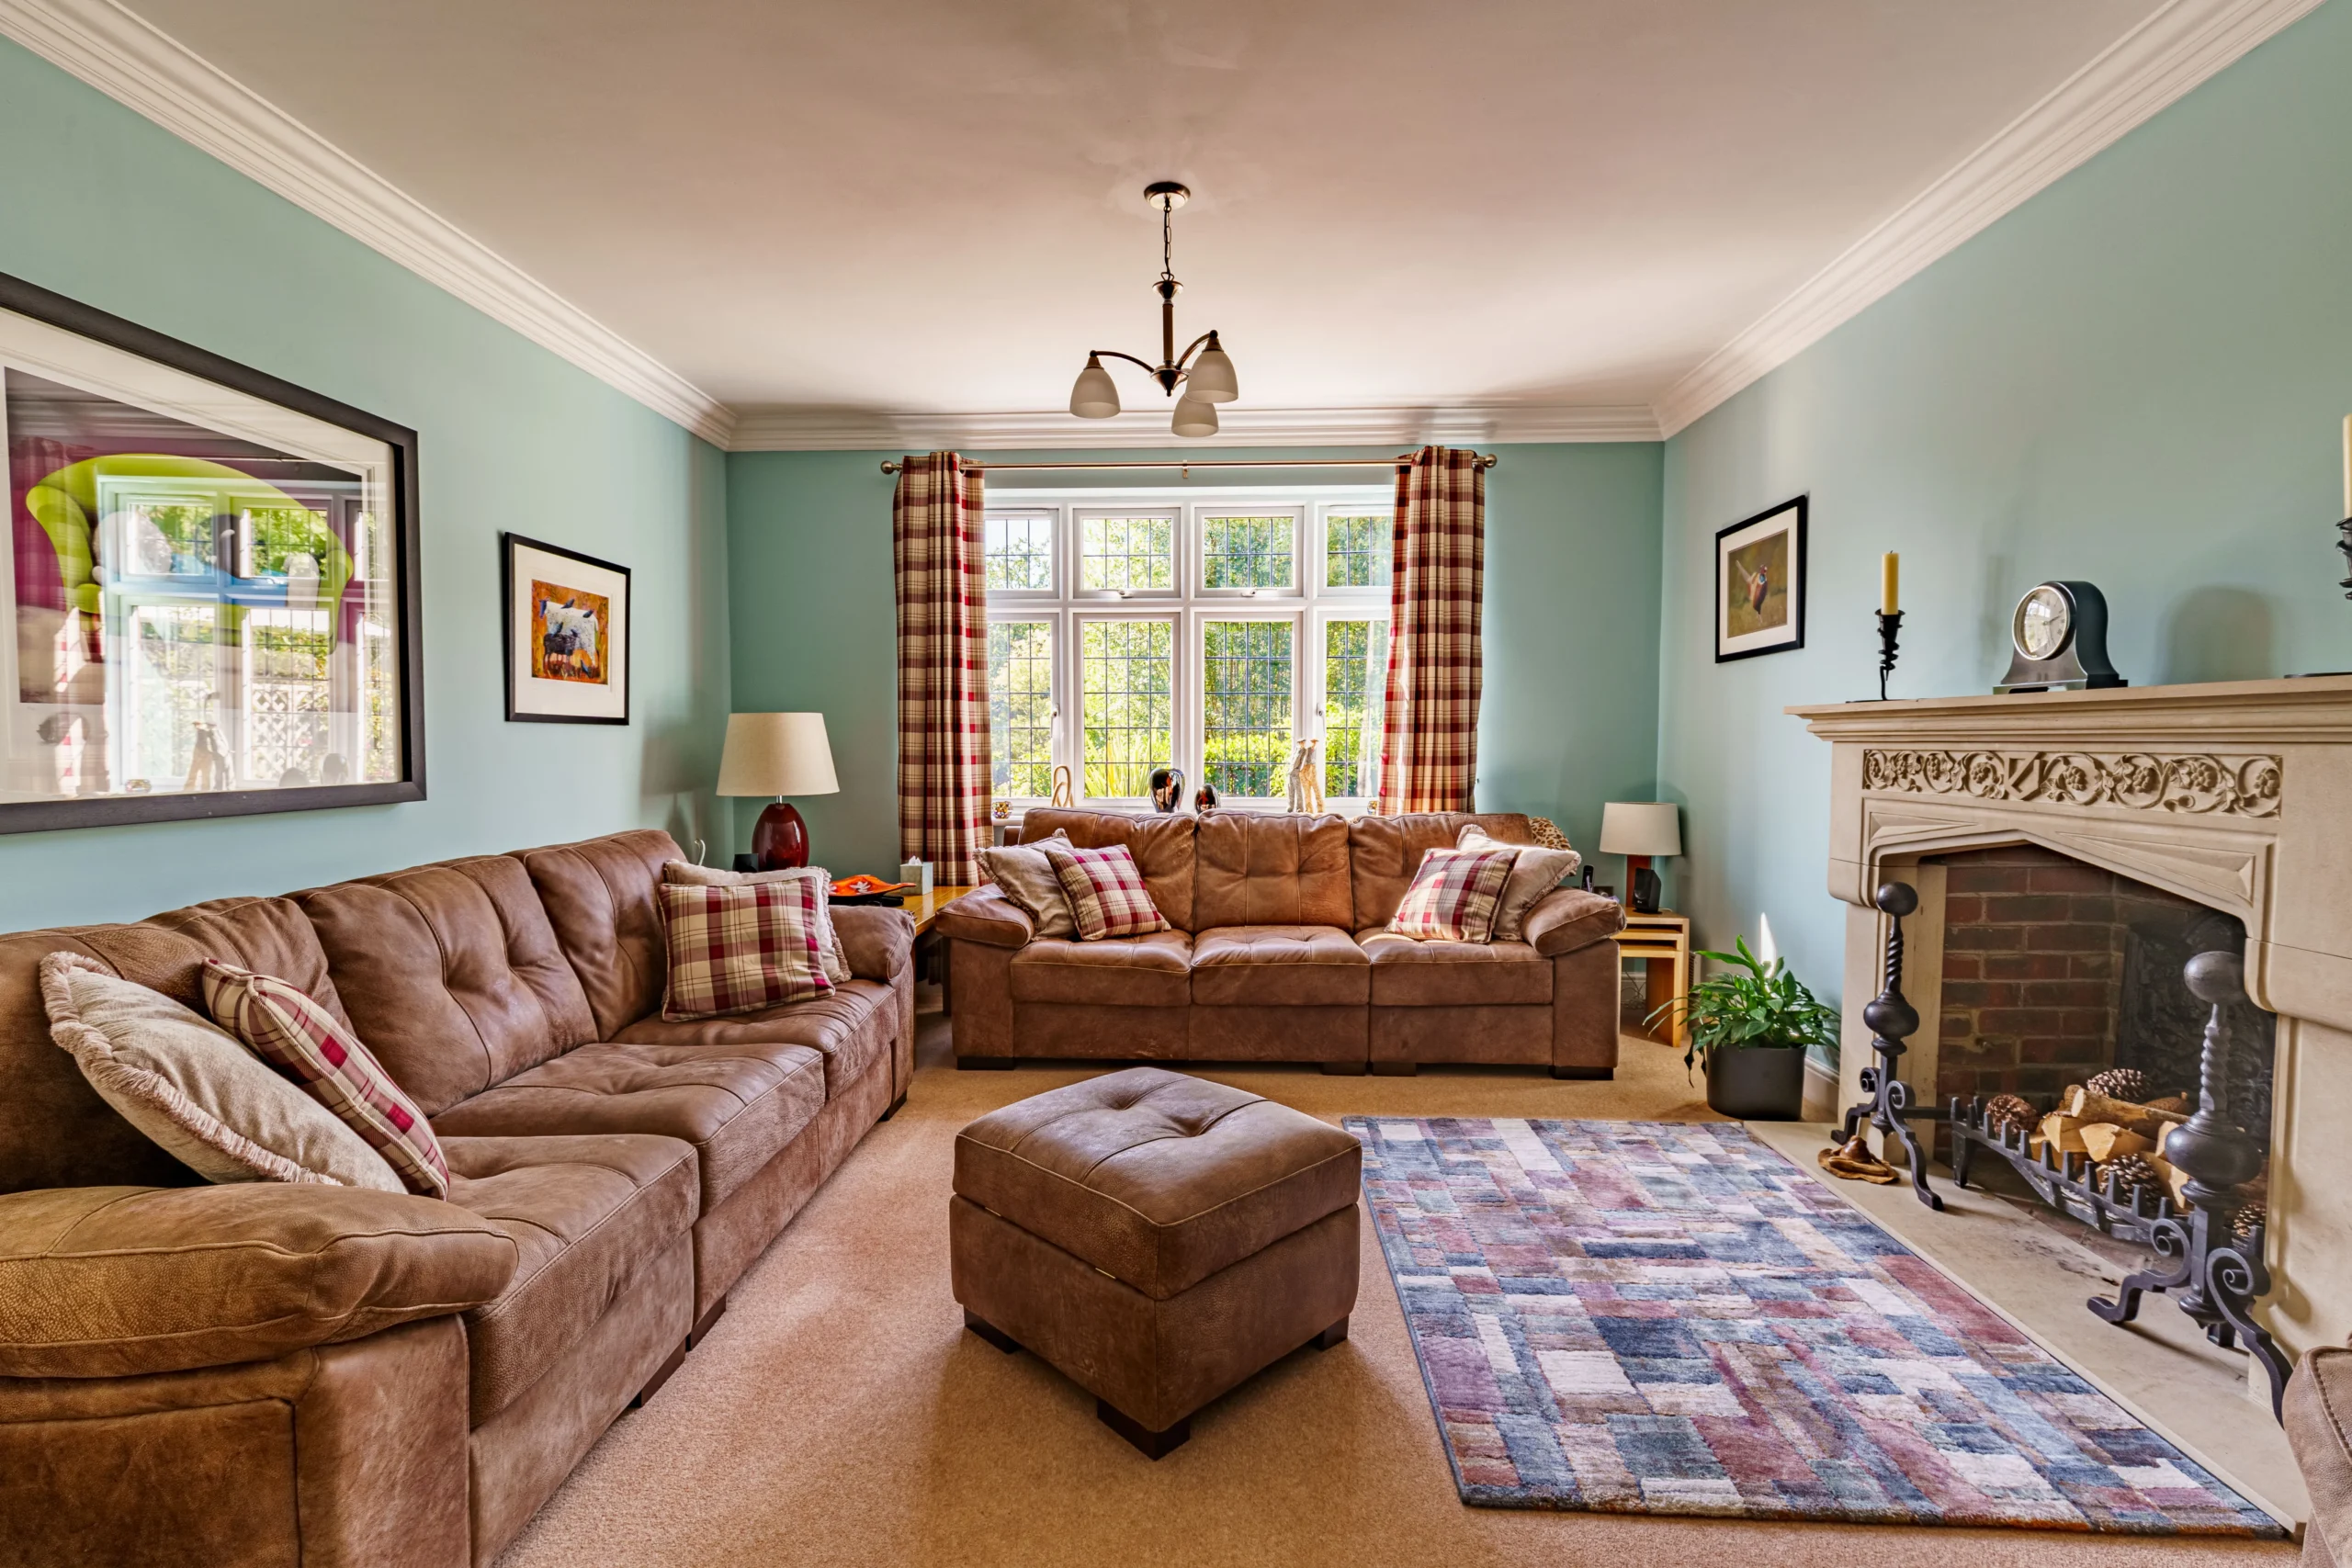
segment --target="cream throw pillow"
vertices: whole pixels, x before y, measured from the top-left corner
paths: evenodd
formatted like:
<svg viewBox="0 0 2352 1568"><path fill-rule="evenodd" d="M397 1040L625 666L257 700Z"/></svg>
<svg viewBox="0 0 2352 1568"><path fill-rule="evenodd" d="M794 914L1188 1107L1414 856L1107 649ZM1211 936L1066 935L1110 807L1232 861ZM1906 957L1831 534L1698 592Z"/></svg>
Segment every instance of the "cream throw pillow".
<svg viewBox="0 0 2352 1568"><path fill-rule="evenodd" d="M985 848L978 852L983 875L1032 919L1037 937L1076 941L1080 933L1069 901L1051 861L1035 842L1018 845ZM1058 840L1066 846L1069 843L1066 831L1058 830L1046 841Z"/></svg>
<svg viewBox="0 0 2352 1568"><path fill-rule="evenodd" d="M45 954L38 969L53 1042L70 1054L98 1095L154 1143L210 1182L273 1181L339 1185L392 1192L408 1190L389 1163L335 1115L219 1026L161 993L115 976L95 959L68 951Z"/></svg>
<svg viewBox="0 0 2352 1568"><path fill-rule="evenodd" d="M790 868L766 872L745 873L710 868L680 860L664 863L663 873L665 883L683 886L731 886L811 878L821 883L817 901L820 967L830 986L845 985L852 977L850 966L830 916L830 892L832 880L828 871L820 867Z"/></svg>
<svg viewBox="0 0 2352 1568"><path fill-rule="evenodd" d="M1507 844L1494 839L1476 823L1465 824L1457 838L1457 849L1484 848L1517 851L1517 857L1504 888L1493 928L1492 940L1498 942L1522 942L1525 919L1534 904L1581 868L1581 855L1572 849L1552 850L1531 846Z"/></svg>

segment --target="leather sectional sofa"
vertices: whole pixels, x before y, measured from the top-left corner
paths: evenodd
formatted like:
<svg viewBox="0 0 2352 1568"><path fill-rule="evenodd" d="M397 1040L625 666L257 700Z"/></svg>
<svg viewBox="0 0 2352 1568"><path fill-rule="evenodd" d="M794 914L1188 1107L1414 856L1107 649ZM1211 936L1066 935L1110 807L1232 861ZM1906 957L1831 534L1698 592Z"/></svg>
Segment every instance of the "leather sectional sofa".
<svg viewBox="0 0 2352 1568"><path fill-rule="evenodd" d="M911 923L900 910L844 907L834 917L854 978L825 998L734 1018L672 1024L660 1018L665 958L654 889L678 847L662 832L630 832L581 843L430 865L280 897L231 898L127 924L0 935L0 1562L447 1568L495 1557L631 1401L658 1384L722 1310L728 1291L868 1129L903 1100L912 1069ZM350 1023L432 1120L454 1172L449 1201L319 1185L204 1185L98 1100L50 1035L35 970L42 954L74 949L197 1008L200 961L214 955L296 983Z"/></svg>
<svg viewBox="0 0 2352 1568"><path fill-rule="evenodd" d="M1078 847L1128 846L1170 931L1136 938L1086 942L1038 938L1026 913L992 886L949 903L936 921L950 946L955 1049L959 1067L1004 1066L1020 1058L1317 1062L1330 1073L1411 1073L1420 1062L1546 1066L1555 1077L1611 1077L1616 1066L1620 964L1611 935L1624 924L1616 901L1568 887L1545 895L1526 918L1525 941L1480 944L1413 941L1384 933L1427 849L1453 846L1463 826L1475 821L1503 842L1532 842L1529 818L1515 815L1428 814L1363 818L1244 813L1142 816L1046 808L1027 812L1020 834L1032 841L1062 830Z"/></svg>

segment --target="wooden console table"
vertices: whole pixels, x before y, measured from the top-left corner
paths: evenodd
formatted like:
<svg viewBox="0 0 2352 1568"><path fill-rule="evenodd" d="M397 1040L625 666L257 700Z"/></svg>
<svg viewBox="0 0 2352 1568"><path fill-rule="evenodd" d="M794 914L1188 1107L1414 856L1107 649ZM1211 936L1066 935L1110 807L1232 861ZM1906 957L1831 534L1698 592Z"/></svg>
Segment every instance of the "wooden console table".
<svg viewBox="0 0 2352 1568"><path fill-rule="evenodd" d="M1646 972L1645 1019L1658 1007L1687 998L1691 979L1690 927L1689 918L1668 910L1649 915L1627 909L1625 928L1613 934L1622 960L1644 960ZM1688 1046L1687 1020L1678 1015L1665 1032L1662 1043ZM1662 967L1669 983L1664 988L1659 986ZM1645 1032L1653 1030L1645 1021Z"/></svg>

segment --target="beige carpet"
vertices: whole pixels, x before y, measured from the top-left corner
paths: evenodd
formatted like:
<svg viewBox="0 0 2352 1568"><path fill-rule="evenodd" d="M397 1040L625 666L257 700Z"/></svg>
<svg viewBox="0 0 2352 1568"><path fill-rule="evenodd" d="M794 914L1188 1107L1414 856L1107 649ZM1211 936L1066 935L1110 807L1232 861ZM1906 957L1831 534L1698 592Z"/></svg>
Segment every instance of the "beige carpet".
<svg viewBox="0 0 2352 1568"><path fill-rule="evenodd" d="M1393 1290L1366 1224L1362 1291L1349 1343L1325 1354L1302 1350L1193 1417L1192 1441L1155 1465L1095 1421L1091 1398L1026 1354L1008 1358L964 1331L947 1284L945 1212L954 1131L986 1110L1086 1075L1073 1071L955 1072L947 1056L945 1020L925 1017L921 1066L909 1105L862 1145L734 1292L727 1316L652 1403L619 1421L502 1562L501 1568L581 1564L1818 1564L1825 1568L2054 1568L2065 1564L2285 1562L2290 1548L2003 1531L1760 1524L1470 1509L1458 1502ZM1308 1069L1209 1073L1311 1112L1710 1119L1673 1052L1631 1038L1613 1083L1562 1083L1514 1069L1426 1069L1416 1078L1328 1077Z"/></svg>

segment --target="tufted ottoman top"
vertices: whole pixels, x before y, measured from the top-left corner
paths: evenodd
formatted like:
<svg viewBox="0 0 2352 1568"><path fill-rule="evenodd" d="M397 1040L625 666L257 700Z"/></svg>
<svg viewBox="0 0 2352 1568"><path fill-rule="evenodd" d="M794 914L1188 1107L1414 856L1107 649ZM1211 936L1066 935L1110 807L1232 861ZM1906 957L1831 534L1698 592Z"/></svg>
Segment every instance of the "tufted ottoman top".
<svg viewBox="0 0 2352 1568"><path fill-rule="evenodd" d="M1235 1088L1155 1068L1135 1068L1055 1089L994 1111L962 1129L956 1145L954 1191L1158 1300L1167 1300L1217 1271L1356 1201L1362 1151L1354 1137L1340 1128Z"/></svg>

